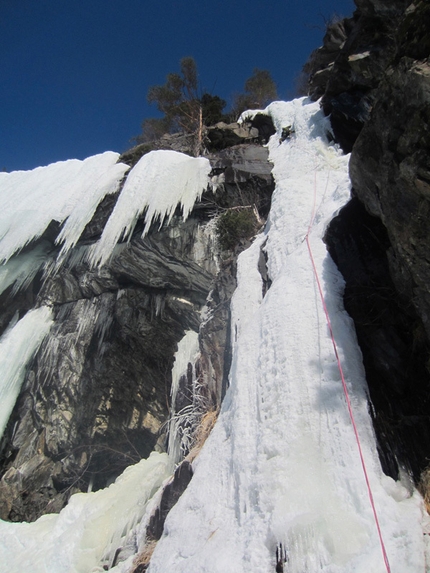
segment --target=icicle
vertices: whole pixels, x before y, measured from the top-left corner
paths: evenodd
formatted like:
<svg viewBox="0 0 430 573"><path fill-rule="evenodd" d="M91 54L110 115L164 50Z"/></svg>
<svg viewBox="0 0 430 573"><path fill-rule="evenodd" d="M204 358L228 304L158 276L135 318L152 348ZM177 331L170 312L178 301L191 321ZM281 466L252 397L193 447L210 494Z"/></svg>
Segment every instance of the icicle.
<svg viewBox="0 0 430 573"><path fill-rule="evenodd" d="M198 334L192 330L185 332L185 335L178 344L178 349L175 355L175 361L172 370L171 403L172 407L169 425L169 433L168 452L173 463L179 462L190 445L190 436L186 433L187 427L189 430L191 420L196 414L193 407L192 398L189 405L177 412L175 406L180 388L180 382L182 377L187 375L189 364L193 366L198 356L199 350Z"/></svg>
<svg viewBox="0 0 430 573"><path fill-rule="evenodd" d="M113 323L114 315L114 306L115 302L114 295L106 293L96 298L98 310L95 326L95 334L98 339L98 352L101 356L103 353L103 344L105 339L109 333Z"/></svg>
<svg viewBox="0 0 430 573"><path fill-rule="evenodd" d="M121 238L125 239L130 236L139 217L145 212L145 225L142 237L146 235L153 222L158 219L161 226L165 220L170 221L178 205L181 205L185 221L194 205L208 185L211 168L209 161L204 158L194 158L178 152L163 150L151 152L143 156L130 172L113 211L104 229L101 239L95 246L90 255L90 260L93 265L102 264L108 260L114 247Z"/></svg>
<svg viewBox="0 0 430 573"><path fill-rule="evenodd" d="M56 240L57 245L63 243L59 256L60 260L77 242L86 226L91 220L95 212L98 205L105 196L116 192L124 175L129 168L126 164L118 163L113 166L108 172L102 174L93 187L92 192L85 194L68 217L61 231Z"/></svg>
<svg viewBox="0 0 430 573"><path fill-rule="evenodd" d="M47 307L41 307L37 309L29 311L19 322L0 339L0 367L1 371L0 382L0 437L1 437L18 396L28 363L38 349L41 343L48 332L53 322L51 309Z"/></svg>
<svg viewBox="0 0 430 573"><path fill-rule="evenodd" d="M65 249L75 243L86 222L91 216L98 203L106 193L113 191L122 175L128 167L117 162L119 155L111 151L90 157L82 161L76 160L55 163L45 167L40 167L31 171L17 171L9 173L0 173L0 203L2 207L0 215L0 261L7 261L11 256L33 240L41 236L52 220L61 223L71 216L71 221L61 235L66 242Z"/></svg>
<svg viewBox="0 0 430 573"><path fill-rule="evenodd" d="M5 264L0 266L0 294L11 285L13 285L12 294L16 294L19 290L27 288L36 275L39 270L41 270L47 259L50 247L48 243L42 243L30 252L24 253L12 258Z"/></svg>
<svg viewBox="0 0 430 573"><path fill-rule="evenodd" d="M220 260L217 233L216 228L217 222L216 218L212 218L208 223L198 226L195 240L193 243L193 249L191 254L195 262L201 266L206 270L215 274L219 271L220 265Z"/></svg>

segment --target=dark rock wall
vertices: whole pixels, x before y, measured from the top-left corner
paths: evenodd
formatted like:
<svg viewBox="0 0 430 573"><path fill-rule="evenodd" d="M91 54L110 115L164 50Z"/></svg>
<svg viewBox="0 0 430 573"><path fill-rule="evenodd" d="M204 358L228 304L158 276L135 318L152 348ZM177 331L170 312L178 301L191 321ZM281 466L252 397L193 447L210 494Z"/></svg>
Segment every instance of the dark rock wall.
<svg viewBox="0 0 430 573"><path fill-rule="evenodd" d="M346 152L351 151L350 171L354 201L333 223L327 235L329 249L346 279L345 303L356 324L359 341L363 350L382 462L387 472L396 477L399 465L406 467L417 481L430 456L429 436L430 426L430 256L430 165L429 161L430 75L430 10L427 1L356 0L357 9L351 18L334 24L327 31L323 47L313 53L306 66L312 98L322 97L323 110L330 116L335 137Z"/></svg>
<svg viewBox="0 0 430 573"><path fill-rule="evenodd" d="M429 413L430 409L429 375L425 358L428 354L428 344L425 331L414 307L408 297L399 295L390 273L390 242L385 228L380 219L369 214L359 200L355 197L331 223L326 239L330 253L344 276L346 283L344 298L345 309L354 319L358 342L362 350L365 369L372 402L371 414L379 441L379 451L383 469L389 475L397 479L399 466L410 472L418 482L422 469L426 466L429 453L430 435Z"/></svg>
<svg viewBox="0 0 430 573"><path fill-rule="evenodd" d="M0 297L0 327L5 328L12 318L20 316L35 305L50 304L54 308L55 323L29 368L0 447L0 518L16 521L31 521L45 513L60 511L72 493L105 487L129 465L148 455L153 449L164 450L170 409L171 372L177 346L187 329L199 332L201 355L196 368L203 399L208 410L218 410L226 388L230 359L230 299L236 285L236 256L247 244L246 238L232 250L221 251L215 238L213 221L211 232L206 226L213 217L231 207L255 205L261 217L266 216L274 185L267 150L257 145L243 144L210 156L219 185L215 194L209 189L186 222L177 213L168 227L154 228L143 240L140 236L144 221L138 221L131 242L117 246L110 261L100 269L90 268L86 262L85 252L99 237L117 198L111 196L102 202L74 250L68 255L58 270L52 263L59 251L54 242L56 233L47 233L43 240L48 245L43 252L51 272L42 279L40 272L26 289L15 294L10 288Z"/></svg>

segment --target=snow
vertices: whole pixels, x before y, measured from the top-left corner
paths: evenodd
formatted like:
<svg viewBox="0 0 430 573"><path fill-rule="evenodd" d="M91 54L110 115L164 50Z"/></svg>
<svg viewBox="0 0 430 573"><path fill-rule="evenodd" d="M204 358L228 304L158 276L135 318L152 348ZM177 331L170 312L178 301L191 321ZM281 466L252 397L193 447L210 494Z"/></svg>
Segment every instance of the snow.
<svg viewBox="0 0 430 573"><path fill-rule="evenodd" d="M274 118L278 131L269 144L276 186L266 232L238 260L238 287L232 302L233 359L229 387L217 424L194 464L195 474L185 493L167 517L164 534L155 550L148 573L171 571L177 573L274 572L276 547L281 542L288 555L287 572L380 573L386 571L355 440L344 397L336 361L305 240L311 220L310 243L323 287L350 395L375 502L393 573L413 573L425 570L422 531L422 504L418 495L383 475L379 464L371 421L368 413L363 366L352 323L342 306L343 281L327 252L322 239L329 220L349 198L348 159L324 139L327 123L317 105L298 100L271 104L266 112ZM261 278L257 270L260 249L265 242L272 286L263 299ZM294 125L295 135L281 144L278 136L283 126Z"/></svg>
<svg viewBox="0 0 430 573"><path fill-rule="evenodd" d="M0 339L0 363L1 367L0 390L0 439L2 435L19 393L25 373L27 364L33 356L48 333L52 323L52 311L47 307L41 307L30 311L20 320L6 331Z"/></svg>
<svg viewBox="0 0 430 573"><path fill-rule="evenodd" d="M209 174L211 170L210 162L205 158L194 158L179 152L164 150L150 152L143 156L133 168L128 176L124 187L112 213L104 229L101 239L96 245L90 257L93 264L103 264L109 259L115 246L120 239L129 237L133 231L138 218L145 212L145 225L142 236L146 235L153 223L158 219L160 227L166 219L168 224L174 214L177 206L181 205L184 221L187 218L195 203L210 183Z"/></svg>
<svg viewBox="0 0 430 573"><path fill-rule="evenodd" d="M4 262L30 242L42 235L52 220L62 224L69 216L70 220L59 238L65 241L65 250L75 243L98 203L106 194L114 191L128 166L116 163L119 155L113 152L106 152L83 160L70 160L56 163L29 171L17 171L9 173L0 173L0 203L2 207L0 215L0 262Z"/></svg>
<svg viewBox="0 0 430 573"><path fill-rule="evenodd" d="M107 488L96 492L75 494L71 498L66 508L59 514L46 515L31 523L7 523L0 520L0 564L7 565L8 573L19 573L23 571L31 571L35 573L88 573L102 571L101 562L111 567L117 548L123 546L125 540L144 518L151 498L168 476L171 469L168 455L153 452L148 459L127 468L115 482Z"/></svg>

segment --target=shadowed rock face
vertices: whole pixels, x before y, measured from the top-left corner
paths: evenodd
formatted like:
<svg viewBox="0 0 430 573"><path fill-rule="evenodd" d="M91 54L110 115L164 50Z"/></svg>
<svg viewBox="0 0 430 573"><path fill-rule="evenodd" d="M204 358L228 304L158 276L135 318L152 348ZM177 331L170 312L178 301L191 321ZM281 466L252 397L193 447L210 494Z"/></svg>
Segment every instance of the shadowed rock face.
<svg viewBox="0 0 430 573"><path fill-rule="evenodd" d="M422 323L408 296L400 296L390 275L392 251L386 230L380 219L369 214L358 199L354 197L331 223L326 238L329 252L340 269L346 282L344 297L345 308L354 320L358 341L363 353L363 358L372 405L370 409L379 443L379 452L384 471L396 480L399 475L399 466L407 470L418 482L422 469L427 466L430 438L430 412L429 379L426 362L430 356L430 349Z"/></svg>
<svg viewBox="0 0 430 573"><path fill-rule="evenodd" d="M99 207L74 250L58 271L43 280L38 276L26 290L15 295L9 290L1 296L0 326L6 327L16 311L22 315L35 304L50 304L54 307L55 323L29 368L21 392L1 444L0 519L32 521L42 514L61 510L72 493L105 487L129 465L157 450L165 450L166 424L170 410L171 372L178 343L188 329L199 333L201 354L197 368L203 399L208 409L218 409L225 391L230 361L229 328L231 297L236 285L236 256L248 244L245 240L232 251L219 251L214 231L206 227L211 217L231 206L254 204L264 218L274 186L266 150L256 145L241 145L210 157L220 184L216 193L208 190L185 223L178 213L169 225L159 230L154 227L144 240L140 235L144 221L138 221L131 242L117 246L110 261L100 269L89 268L84 253L99 237L117 199L110 195ZM46 233L47 259L59 251L54 242L56 233Z"/></svg>
<svg viewBox="0 0 430 573"><path fill-rule="evenodd" d="M398 66L387 75L380 87L380 97L374 108L371 121L366 124L355 144L350 166L352 182L358 196L371 213L379 217L387 229L393 249L393 265L394 279L400 290L405 291L416 307L422 319L428 335L430 338L430 296L428 288L430 281L429 248L430 226L430 130L430 66L425 63L402 59Z"/></svg>
<svg viewBox="0 0 430 573"><path fill-rule="evenodd" d="M313 96L322 96L323 109L330 116L335 136L345 151L351 151L350 172L355 201L333 223L327 237L330 250L346 280L345 303L355 322L367 372L382 462L387 472L396 477L399 464L411 471L417 481L429 458L430 409L428 397L430 388L430 257L430 165L429 161L430 81L430 11L427 1L356 0L357 9L353 17L329 28L321 54L314 53L307 66ZM337 34L341 39L337 53L331 37Z"/></svg>

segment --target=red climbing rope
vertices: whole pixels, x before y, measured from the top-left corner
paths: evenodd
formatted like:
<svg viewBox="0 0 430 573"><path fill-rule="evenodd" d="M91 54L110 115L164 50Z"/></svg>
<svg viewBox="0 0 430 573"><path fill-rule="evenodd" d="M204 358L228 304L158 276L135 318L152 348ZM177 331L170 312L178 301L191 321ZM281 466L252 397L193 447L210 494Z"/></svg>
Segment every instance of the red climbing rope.
<svg viewBox="0 0 430 573"><path fill-rule="evenodd" d="M346 383L340 358L338 352L327 307L318 273L310 244L309 236L315 215L317 190L316 171L315 167L314 174L314 197L312 215L305 239L309 253L317 285L329 330L336 359L341 378L344 393L350 418L354 432L364 475L367 487L369 499L372 509L381 546L383 556L387 572L392 573L389 562L375 505L367 470L363 454L360 440L353 413L350 399Z"/></svg>

